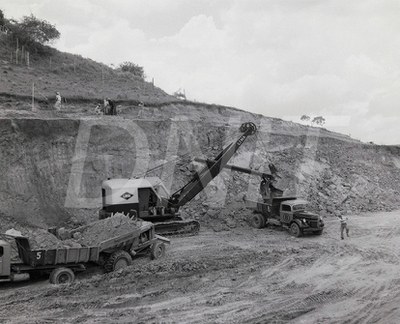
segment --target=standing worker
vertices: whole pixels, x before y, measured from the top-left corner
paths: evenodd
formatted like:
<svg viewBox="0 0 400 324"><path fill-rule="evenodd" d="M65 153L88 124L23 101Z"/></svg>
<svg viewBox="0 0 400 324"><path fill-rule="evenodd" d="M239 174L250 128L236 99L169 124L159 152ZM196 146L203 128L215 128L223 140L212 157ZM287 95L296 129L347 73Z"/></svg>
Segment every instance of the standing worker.
<svg viewBox="0 0 400 324"><path fill-rule="evenodd" d="M104 113L104 115L109 115L110 113L110 107L108 102L108 98L106 99L104 99L103 105L104 105L103 109Z"/></svg>
<svg viewBox="0 0 400 324"><path fill-rule="evenodd" d="M343 241L344 237L344 231L346 230L347 237L349 237L349 228L347 226L348 217L344 217L341 215L338 216L338 217L340 221L341 234L341 238Z"/></svg>
<svg viewBox="0 0 400 324"><path fill-rule="evenodd" d="M58 111L62 110L61 109L61 103L62 99L60 93L61 92L56 92L56 101L54 105L54 108Z"/></svg>
<svg viewBox="0 0 400 324"><path fill-rule="evenodd" d="M107 99L108 103L110 107L110 115L117 115L116 107L114 102L108 98Z"/></svg>

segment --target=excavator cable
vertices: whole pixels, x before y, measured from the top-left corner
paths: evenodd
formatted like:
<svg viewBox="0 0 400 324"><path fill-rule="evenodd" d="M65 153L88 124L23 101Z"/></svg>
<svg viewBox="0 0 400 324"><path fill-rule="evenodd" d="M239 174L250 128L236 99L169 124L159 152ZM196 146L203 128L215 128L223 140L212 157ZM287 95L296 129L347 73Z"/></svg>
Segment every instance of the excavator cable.
<svg viewBox="0 0 400 324"><path fill-rule="evenodd" d="M259 132L255 134L255 140L262 145L261 146L261 147L264 152L266 160L268 157L268 151L264 142L261 138L260 136L260 132ZM280 178L280 176L276 174L278 171L275 166L271 163L269 163L268 166L271 173L276 177Z"/></svg>
<svg viewBox="0 0 400 324"><path fill-rule="evenodd" d="M143 175L144 177L149 173L158 169L166 165L183 159L191 154L191 152L189 152L187 153L175 158L175 159L167 161L150 169L147 170Z"/></svg>

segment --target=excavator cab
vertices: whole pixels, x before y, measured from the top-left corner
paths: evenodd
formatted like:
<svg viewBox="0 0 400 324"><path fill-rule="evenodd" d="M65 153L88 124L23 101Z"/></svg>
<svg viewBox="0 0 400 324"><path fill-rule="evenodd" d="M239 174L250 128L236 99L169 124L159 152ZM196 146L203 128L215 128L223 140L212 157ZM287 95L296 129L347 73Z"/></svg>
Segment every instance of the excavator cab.
<svg viewBox="0 0 400 324"><path fill-rule="evenodd" d="M141 218L153 215L152 211L162 204L163 197L168 197L168 191L158 177L148 177L148 178L136 179L112 179L103 181L102 188L103 207L100 211L100 219L110 217L113 213L120 212L133 216L135 215Z"/></svg>
<svg viewBox="0 0 400 324"><path fill-rule="evenodd" d="M139 204L138 208L139 216L140 218L149 216L150 213L159 205L160 205L161 200L153 189L155 188L147 187L149 188L138 188L138 198Z"/></svg>

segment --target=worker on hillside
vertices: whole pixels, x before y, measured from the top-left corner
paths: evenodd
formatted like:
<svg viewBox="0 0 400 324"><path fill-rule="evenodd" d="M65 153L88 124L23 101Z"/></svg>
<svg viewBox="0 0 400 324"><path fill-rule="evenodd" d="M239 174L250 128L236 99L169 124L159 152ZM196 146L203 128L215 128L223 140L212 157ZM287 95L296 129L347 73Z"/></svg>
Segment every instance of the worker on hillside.
<svg viewBox="0 0 400 324"><path fill-rule="evenodd" d="M341 234L341 238L343 241L344 237L344 232L345 230L348 238L349 236L349 229L347 225L348 217L344 217L341 215L338 216L338 217L340 221Z"/></svg>
<svg viewBox="0 0 400 324"><path fill-rule="evenodd" d="M95 113L98 115L102 115L102 113L103 113L101 108L101 104L97 104L97 106L95 108Z"/></svg>
<svg viewBox="0 0 400 324"><path fill-rule="evenodd" d="M60 92L56 92L56 101L54 105L54 108L58 111L62 110L61 109L61 104L62 98L60 94Z"/></svg>
<svg viewBox="0 0 400 324"><path fill-rule="evenodd" d="M110 115L117 115L115 103L109 98L107 98L108 104L110 108Z"/></svg>
<svg viewBox="0 0 400 324"><path fill-rule="evenodd" d="M104 99L103 104L103 111L104 115L108 115L109 113L109 107L108 100L106 99Z"/></svg>

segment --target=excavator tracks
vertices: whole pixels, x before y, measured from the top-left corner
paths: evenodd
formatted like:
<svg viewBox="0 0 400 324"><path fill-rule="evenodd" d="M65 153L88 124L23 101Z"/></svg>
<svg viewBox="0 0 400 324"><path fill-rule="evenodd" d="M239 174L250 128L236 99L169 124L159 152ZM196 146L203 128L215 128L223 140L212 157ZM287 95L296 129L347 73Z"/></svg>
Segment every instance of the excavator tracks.
<svg viewBox="0 0 400 324"><path fill-rule="evenodd" d="M171 236L175 237L178 236L192 236L197 235L200 229L200 223L195 220L174 220L176 221L163 222L159 223L155 223L155 230L157 234L170 237Z"/></svg>

